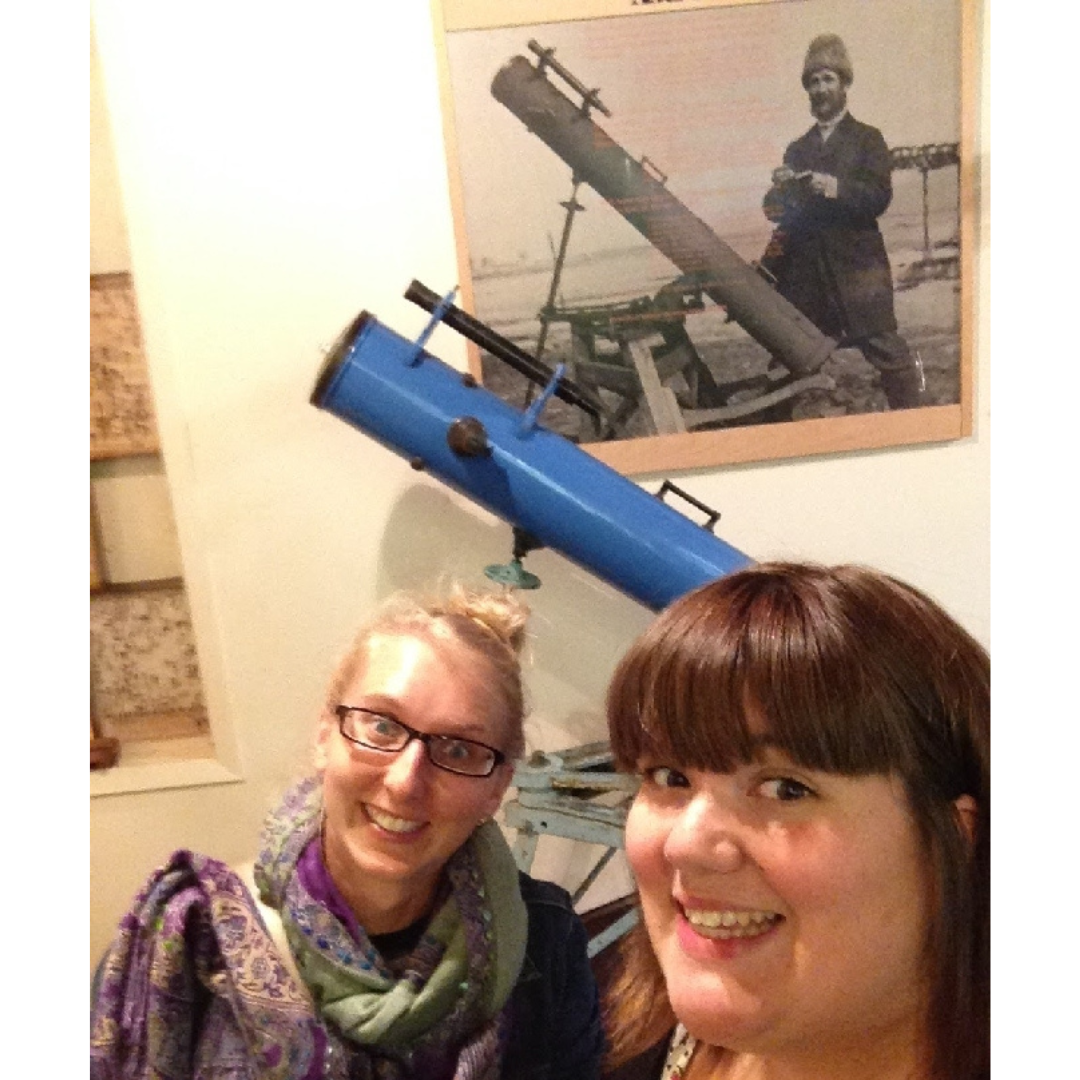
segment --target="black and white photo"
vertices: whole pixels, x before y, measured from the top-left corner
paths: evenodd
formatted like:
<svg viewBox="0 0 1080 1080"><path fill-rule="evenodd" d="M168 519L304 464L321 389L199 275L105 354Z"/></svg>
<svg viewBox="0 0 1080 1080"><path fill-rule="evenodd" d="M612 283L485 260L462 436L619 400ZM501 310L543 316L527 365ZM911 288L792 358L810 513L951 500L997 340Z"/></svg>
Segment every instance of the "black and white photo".
<svg viewBox="0 0 1080 1080"><path fill-rule="evenodd" d="M446 3L441 36L450 169L458 223L461 307L554 371L558 367L598 407L599 417L552 398L542 421L627 473L959 438L971 428L972 169L966 0L768 0L756 3L583 5L587 13L567 19L564 4L509 5L530 18L518 26L494 25L489 4ZM478 348L473 363L485 386L524 409L543 388Z"/></svg>

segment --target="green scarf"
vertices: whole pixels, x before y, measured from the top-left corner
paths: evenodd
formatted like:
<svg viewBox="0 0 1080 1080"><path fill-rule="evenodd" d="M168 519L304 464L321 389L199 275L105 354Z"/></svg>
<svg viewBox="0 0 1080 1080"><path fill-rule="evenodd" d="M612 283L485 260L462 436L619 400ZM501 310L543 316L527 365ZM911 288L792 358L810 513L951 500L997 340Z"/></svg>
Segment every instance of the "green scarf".
<svg viewBox="0 0 1080 1080"><path fill-rule="evenodd" d="M462 1045L479 1041L495 1050L495 1023L515 984L523 962L527 932L527 912L520 894L516 864L499 828L491 821L480 826L448 862L445 871L451 889L448 898L433 914L420 941L395 976L363 932L358 942L326 907L308 893L294 870L305 846L319 835L322 810L321 785L313 777L292 788L264 825L254 876L263 902L280 912L288 941L300 971L321 1015L352 1043L381 1050L408 1066L417 1053L445 1054Z"/></svg>

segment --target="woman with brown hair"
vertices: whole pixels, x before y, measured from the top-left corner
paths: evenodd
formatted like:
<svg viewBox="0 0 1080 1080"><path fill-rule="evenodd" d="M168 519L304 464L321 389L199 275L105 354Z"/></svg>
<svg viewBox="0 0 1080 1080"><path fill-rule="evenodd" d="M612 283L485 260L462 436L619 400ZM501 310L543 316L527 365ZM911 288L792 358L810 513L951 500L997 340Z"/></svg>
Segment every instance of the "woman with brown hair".
<svg viewBox="0 0 1080 1080"><path fill-rule="evenodd" d="M626 826L626 850L637 884L643 923L622 943L621 967L606 995L610 1076L619 1080L777 1080L985 1080L989 1075L989 658L982 646L925 594L884 574L861 567L773 563L730 574L674 602L629 649L608 690L608 720L616 762L642 777Z"/></svg>

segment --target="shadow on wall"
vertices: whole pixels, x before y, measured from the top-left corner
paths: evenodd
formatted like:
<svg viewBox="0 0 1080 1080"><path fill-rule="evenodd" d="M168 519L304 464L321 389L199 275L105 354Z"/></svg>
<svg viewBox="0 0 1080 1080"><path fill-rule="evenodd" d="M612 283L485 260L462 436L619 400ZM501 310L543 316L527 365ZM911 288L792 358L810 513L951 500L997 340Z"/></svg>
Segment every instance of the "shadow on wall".
<svg viewBox="0 0 1080 1080"><path fill-rule="evenodd" d="M613 668L633 638L649 624L654 613L555 552L543 549L525 556L525 567L541 579L541 587L524 595L531 609L528 672L529 717L526 724L527 746L550 752L606 739L603 699ZM477 585L490 583L483 568L511 560L513 540L511 525L461 502L466 497L420 481L400 495L388 517L381 544L378 591L381 597L402 589L425 588L450 579ZM535 876L559 882L572 891L586 881L605 848L555 833L542 835L529 869ZM621 855L600 872L580 902L584 909L627 895L633 884Z"/></svg>
<svg viewBox="0 0 1080 1080"><path fill-rule="evenodd" d="M599 707L609 677L621 654L654 617L651 611L554 551L543 549L525 556L524 566L541 579L541 586L525 596L533 612L531 621L533 667L542 672L551 672ZM463 507L457 500L463 497L420 482L404 492L390 512L383 536L379 568L379 595L453 579L472 584L490 583L484 574L485 566L510 562L513 540L511 526L484 511Z"/></svg>

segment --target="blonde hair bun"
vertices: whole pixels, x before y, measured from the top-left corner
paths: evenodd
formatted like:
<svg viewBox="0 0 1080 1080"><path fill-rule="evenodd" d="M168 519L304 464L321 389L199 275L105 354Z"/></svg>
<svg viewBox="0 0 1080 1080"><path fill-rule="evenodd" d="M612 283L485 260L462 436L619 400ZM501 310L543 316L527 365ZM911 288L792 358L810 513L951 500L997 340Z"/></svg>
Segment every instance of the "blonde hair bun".
<svg viewBox="0 0 1080 1080"><path fill-rule="evenodd" d="M526 626L531 610L517 593L507 587L496 590L484 590L474 589L458 584L452 588L444 603L445 614L462 616L470 619L502 642L516 655L520 655L526 640Z"/></svg>

